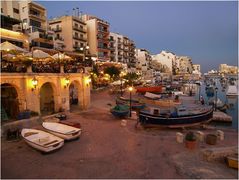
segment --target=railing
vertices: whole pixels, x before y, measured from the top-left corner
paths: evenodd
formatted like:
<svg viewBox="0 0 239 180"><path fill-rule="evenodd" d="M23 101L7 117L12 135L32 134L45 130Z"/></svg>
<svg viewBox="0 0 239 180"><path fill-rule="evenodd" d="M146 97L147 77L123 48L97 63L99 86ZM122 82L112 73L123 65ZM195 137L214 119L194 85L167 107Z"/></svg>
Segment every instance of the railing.
<svg viewBox="0 0 239 180"><path fill-rule="evenodd" d="M92 60L85 60L85 61L78 62L80 61L67 62L65 65L59 65L61 64L57 61L51 62L44 62L44 65L42 62L38 62L34 63L31 65L27 65L21 62L7 62L3 61L1 64L1 73L61 73L60 70L61 69L60 66L64 66L64 72L62 73L79 73L84 72L84 67L92 67Z"/></svg>
<svg viewBox="0 0 239 180"><path fill-rule="evenodd" d="M37 14L29 13L29 16L32 16L38 18L42 20L46 20L46 16Z"/></svg>
<svg viewBox="0 0 239 180"><path fill-rule="evenodd" d="M63 41L65 40L61 37L56 37L55 40L58 40Z"/></svg>
<svg viewBox="0 0 239 180"><path fill-rule="evenodd" d="M75 35L73 35L73 38L78 40L85 41L86 41L86 38L77 36Z"/></svg>
<svg viewBox="0 0 239 180"><path fill-rule="evenodd" d="M73 29L81 32L86 33L86 32L87 31L82 28L77 26L73 26Z"/></svg>
<svg viewBox="0 0 239 180"><path fill-rule="evenodd" d="M62 29L61 27L56 27L58 28L51 28L51 30L55 32L59 32L63 30Z"/></svg>

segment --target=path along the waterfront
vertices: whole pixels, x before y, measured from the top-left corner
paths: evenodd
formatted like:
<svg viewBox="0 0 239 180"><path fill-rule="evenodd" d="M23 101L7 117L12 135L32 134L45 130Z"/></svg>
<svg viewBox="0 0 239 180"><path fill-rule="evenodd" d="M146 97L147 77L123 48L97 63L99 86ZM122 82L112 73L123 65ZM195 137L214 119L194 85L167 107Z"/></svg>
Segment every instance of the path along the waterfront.
<svg viewBox="0 0 239 180"><path fill-rule="evenodd" d="M1 143L1 178L59 178L150 178L162 178L160 179L172 178L237 178L237 170L228 168L226 164L220 161L212 162L207 162L203 160L200 153L203 149L213 147L204 143L199 143L197 149L193 151L186 149L183 144L176 143L175 132L182 132L181 130L153 129L134 128L135 120L128 120L125 127L121 126L121 121L114 118L109 112L110 104L114 104L114 96L110 95L105 91L91 94L92 106L88 111L82 112L73 112L68 114L69 120L81 123L83 132L79 140L68 142L60 149L56 152L44 155L30 147L22 140L15 142L8 142L2 138ZM234 130L224 130L225 134L225 140L218 143L215 147L238 146L237 139L238 133ZM204 130L198 129L205 133L214 132L216 130ZM35 128L42 129L40 125Z"/></svg>

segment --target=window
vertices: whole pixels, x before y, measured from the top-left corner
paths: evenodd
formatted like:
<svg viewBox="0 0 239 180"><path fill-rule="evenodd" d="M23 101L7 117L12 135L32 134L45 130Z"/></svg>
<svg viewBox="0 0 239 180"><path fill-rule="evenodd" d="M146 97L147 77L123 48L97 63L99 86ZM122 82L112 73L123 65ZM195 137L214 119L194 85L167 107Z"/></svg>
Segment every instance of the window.
<svg viewBox="0 0 239 180"><path fill-rule="evenodd" d="M75 32L75 37L78 37L78 33Z"/></svg>
<svg viewBox="0 0 239 180"><path fill-rule="evenodd" d="M80 28L83 29L83 27L84 26L80 25Z"/></svg>
<svg viewBox="0 0 239 180"><path fill-rule="evenodd" d="M37 21L30 19L30 26L41 27L41 23Z"/></svg>
<svg viewBox="0 0 239 180"><path fill-rule="evenodd" d="M78 42L76 40L75 42L75 46L78 46Z"/></svg>
<svg viewBox="0 0 239 180"><path fill-rule="evenodd" d="M13 8L13 12L17 14L19 14L19 9Z"/></svg>
<svg viewBox="0 0 239 180"><path fill-rule="evenodd" d="M83 47L84 45L84 43L80 43L80 46Z"/></svg>
<svg viewBox="0 0 239 180"><path fill-rule="evenodd" d="M78 27L78 25L79 24L75 23L75 27Z"/></svg>
<svg viewBox="0 0 239 180"><path fill-rule="evenodd" d="M83 34L80 34L80 37L83 38Z"/></svg>
<svg viewBox="0 0 239 180"><path fill-rule="evenodd" d="M1 13L3 13L3 8L1 8Z"/></svg>

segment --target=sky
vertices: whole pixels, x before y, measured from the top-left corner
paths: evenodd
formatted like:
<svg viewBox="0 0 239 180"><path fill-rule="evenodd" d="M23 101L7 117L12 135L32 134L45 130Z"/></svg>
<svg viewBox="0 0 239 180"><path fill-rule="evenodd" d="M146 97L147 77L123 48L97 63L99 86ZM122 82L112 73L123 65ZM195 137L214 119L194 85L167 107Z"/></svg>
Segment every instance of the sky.
<svg viewBox="0 0 239 180"><path fill-rule="evenodd" d="M127 36L135 42L137 48L142 48L146 49L152 54L157 54L164 50L172 52L178 55L188 56L192 58L193 64L201 64L201 71L206 72L212 69L218 69L220 64L225 63L231 65L237 65L238 61L238 5L236 1L225 2L221 1L213 1L209 2L205 1L183 1L179 2L167 1L153 1L149 2L143 1L99 1L101 2L91 1L37 1L41 4L46 7L49 18L65 15L73 15L72 9L77 7L85 14L89 14L94 15L110 23L110 31L119 33Z"/></svg>

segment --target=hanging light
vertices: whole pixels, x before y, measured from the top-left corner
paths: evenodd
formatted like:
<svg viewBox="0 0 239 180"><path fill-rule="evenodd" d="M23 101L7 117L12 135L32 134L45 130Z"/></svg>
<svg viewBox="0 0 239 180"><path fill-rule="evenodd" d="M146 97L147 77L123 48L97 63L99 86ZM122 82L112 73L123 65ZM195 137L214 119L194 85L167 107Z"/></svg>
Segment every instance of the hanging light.
<svg viewBox="0 0 239 180"><path fill-rule="evenodd" d="M33 92L36 88L38 84L38 80L34 77L32 80L32 86L33 86L32 90Z"/></svg>

